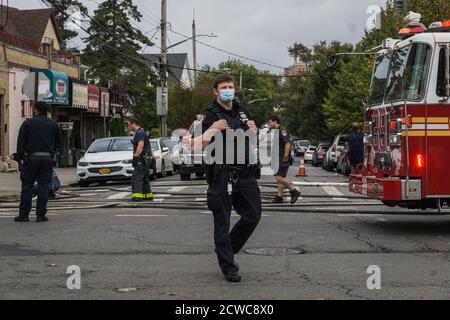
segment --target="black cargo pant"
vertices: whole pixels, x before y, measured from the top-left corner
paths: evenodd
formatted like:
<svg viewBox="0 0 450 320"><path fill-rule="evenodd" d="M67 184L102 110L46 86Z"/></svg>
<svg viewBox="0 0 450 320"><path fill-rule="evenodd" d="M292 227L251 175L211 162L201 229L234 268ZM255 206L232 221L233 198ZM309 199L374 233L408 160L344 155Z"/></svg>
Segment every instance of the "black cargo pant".
<svg viewBox="0 0 450 320"><path fill-rule="evenodd" d="M19 211L20 216L25 217L29 216L32 206L32 191L34 182L37 180L38 184L38 195L36 207L36 216L45 216L47 212L47 204L49 196L49 189L51 182L53 170L53 162L50 156L31 156L29 160L24 165L20 175L22 183L21 199Z"/></svg>
<svg viewBox="0 0 450 320"><path fill-rule="evenodd" d="M208 208L213 212L214 218L214 241L219 265L224 275L230 271L237 271L238 268L234 261L234 255L240 251L248 240L260 221L262 208L260 191L255 177L239 178L237 182L233 187L232 194L228 193L229 174L223 170L219 175L219 177L210 182L207 194L207 200ZM230 220L232 205L241 218L235 225L230 234Z"/></svg>
<svg viewBox="0 0 450 320"><path fill-rule="evenodd" d="M132 197L135 199L148 199L153 198L153 193L152 195L149 179L149 170L148 161L144 159L140 159L135 161L133 174L131 179L132 191Z"/></svg>

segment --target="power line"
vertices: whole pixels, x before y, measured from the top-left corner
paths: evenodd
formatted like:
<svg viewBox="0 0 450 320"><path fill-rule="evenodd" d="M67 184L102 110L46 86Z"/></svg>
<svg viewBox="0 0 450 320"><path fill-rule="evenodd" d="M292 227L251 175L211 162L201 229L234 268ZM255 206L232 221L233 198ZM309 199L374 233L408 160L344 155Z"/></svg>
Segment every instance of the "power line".
<svg viewBox="0 0 450 320"><path fill-rule="evenodd" d="M196 42L213 49L233 56L260 64L276 68L282 69L286 69L283 67L261 61L256 59L250 58L222 49L219 48L203 42L196 39ZM172 32L188 39L192 37L187 36L174 30L173 30L171 26L169 29Z"/></svg>
<svg viewBox="0 0 450 320"><path fill-rule="evenodd" d="M141 56L137 57L124 53L116 48L109 45L103 41L100 41L100 45L104 46L127 58L139 63L147 65L151 64L158 69L163 66L170 68L180 69L185 70L211 74L218 75L230 75L236 77L240 76L240 74L234 74L225 72L206 70L202 69L190 68L182 67L168 64L164 64L156 62ZM294 76L287 76L268 74L241 74L245 77L266 78L301 78L309 76L319 76L321 75L309 74L305 74ZM55 5L53 6L62 13L65 13L68 19L78 26L87 34L93 37L97 37L97 40L101 40L100 36L92 34L81 25L77 21L67 14L59 6ZM47 5L46 1L50 2L50 0L39 0Z"/></svg>

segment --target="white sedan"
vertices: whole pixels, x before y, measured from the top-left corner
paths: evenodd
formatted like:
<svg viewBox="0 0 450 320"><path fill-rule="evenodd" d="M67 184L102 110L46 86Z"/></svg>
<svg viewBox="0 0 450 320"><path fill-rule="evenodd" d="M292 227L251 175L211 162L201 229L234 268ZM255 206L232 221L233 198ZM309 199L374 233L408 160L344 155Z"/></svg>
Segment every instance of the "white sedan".
<svg viewBox="0 0 450 320"><path fill-rule="evenodd" d="M305 153L304 157L304 161L307 162L311 162L312 164L313 158L314 153L317 148L316 146L309 146Z"/></svg>
<svg viewBox="0 0 450 320"><path fill-rule="evenodd" d="M156 161L156 175L159 177L166 175L170 176L173 175L173 170L172 155L168 146L164 143L164 139L159 138L157 139L151 139L150 142L153 155Z"/></svg>
<svg viewBox="0 0 450 320"><path fill-rule="evenodd" d="M84 156L80 159L77 165L77 176L78 182L81 187L86 187L92 183L123 180L129 180L134 170L132 166L133 150L132 137L114 137L95 140L91 145Z"/></svg>

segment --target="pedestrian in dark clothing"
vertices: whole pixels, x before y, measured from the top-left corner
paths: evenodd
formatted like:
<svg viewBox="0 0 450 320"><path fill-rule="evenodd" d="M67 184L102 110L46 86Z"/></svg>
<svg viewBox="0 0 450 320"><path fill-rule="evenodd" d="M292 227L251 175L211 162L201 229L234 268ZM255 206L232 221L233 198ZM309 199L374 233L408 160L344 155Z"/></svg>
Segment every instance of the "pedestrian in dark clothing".
<svg viewBox="0 0 450 320"><path fill-rule="evenodd" d="M346 136L346 140L349 151L348 152L348 159L352 169L356 169L358 165L363 163L364 157L364 134L361 130L360 132L358 123L353 123L352 128L352 132Z"/></svg>
<svg viewBox="0 0 450 320"><path fill-rule="evenodd" d="M223 141L223 146L219 146L214 153L206 156L211 156L207 169L207 178L209 186L207 194L207 200L208 208L213 212L214 220L214 233L215 251L217 255L219 265L227 281L232 282L238 282L242 280L238 272L239 268L235 260L235 255L240 252L260 221L262 208L260 191L255 177L258 167L253 151L256 147L258 130L254 121L250 120L250 115L247 109L238 104L235 98L235 87L234 80L228 75L217 77L214 83L215 94L216 98L212 105L206 112L201 128L202 134L194 139L192 144L194 149L199 146L208 153L208 146L215 144L219 141ZM241 218L230 231L230 219L232 206ZM239 139L232 136L239 133L247 134L248 138ZM243 142L240 146L238 141Z"/></svg>
<svg viewBox="0 0 450 320"><path fill-rule="evenodd" d="M149 138L145 131L141 126L140 120L133 119L129 121L128 126L129 130L135 132L133 140L133 145L134 149L133 154L133 160L132 164L134 169L131 180L132 188L132 202L141 202L145 200L149 201L153 201L153 194L150 187L149 176L150 162L149 157L151 154L150 143Z"/></svg>
<svg viewBox="0 0 450 320"><path fill-rule="evenodd" d="M26 120L20 128L18 137L17 150L18 159L23 162L23 166L20 177L22 182L22 186L19 216L14 219L18 222L28 222L32 204L32 191L34 182L37 180L38 184L38 196L36 208L36 222L44 222L49 220L46 216L47 210L47 204L49 196L49 188L51 183L53 170L53 160L60 145L61 135L59 125L53 120L47 117L47 112L50 106L43 102L38 102L36 106L37 116Z"/></svg>

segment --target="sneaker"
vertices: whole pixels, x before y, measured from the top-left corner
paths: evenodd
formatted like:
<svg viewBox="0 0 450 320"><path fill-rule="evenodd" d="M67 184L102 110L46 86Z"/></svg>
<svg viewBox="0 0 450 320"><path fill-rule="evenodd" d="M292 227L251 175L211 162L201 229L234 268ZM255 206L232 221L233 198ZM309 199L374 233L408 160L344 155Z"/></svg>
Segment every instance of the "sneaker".
<svg viewBox="0 0 450 320"><path fill-rule="evenodd" d="M296 189L295 189L289 193L291 193L291 202L289 203L293 204L296 203L299 198L301 195L300 191L299 191Z"/></svg>
<svg viewBox="0 0 450 320"><path fill-rule="evenodd" d="M28 217L20 216L20 215L14 218L15 223L16 222L28 222L30 221Z"/></svg>
<svg viewBox="0 0 450 320"><path fill-rule="evenodd" d="M46 222L50 220L45 216L37 216L36 221L36 222L40 223L41 222Z"/></svg>
<svg viewBox="0 0 450 320"><path fill-rule="evenodd" d="M241 277L238 272L239 271L229 271L229 272L225 274L225 277L226 281L231 282L235 282L233 283L239 282L241 281Z"/></svg>
<svg viewBox="0 0 450 320"><path fill-rule="evenodd" d="M283 197L277 196L276 196L272 202L273 203L283 203L284 199L283 201Z"/></svg>

